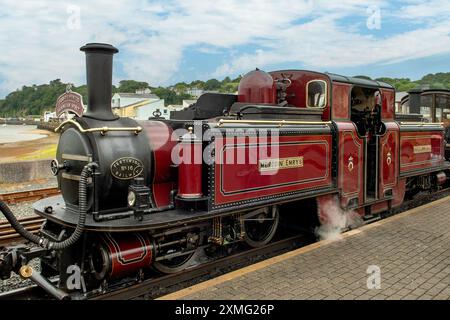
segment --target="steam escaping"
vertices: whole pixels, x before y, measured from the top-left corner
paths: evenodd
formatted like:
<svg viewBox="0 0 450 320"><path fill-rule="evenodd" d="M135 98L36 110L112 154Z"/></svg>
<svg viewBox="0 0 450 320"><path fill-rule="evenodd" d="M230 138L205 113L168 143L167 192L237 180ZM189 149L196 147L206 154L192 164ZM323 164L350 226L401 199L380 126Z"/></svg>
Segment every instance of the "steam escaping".
<svg viewBox="0 0 450 320"><path fill-rule="evenodd" d="M318 202L318 213L320 218L321 224L315 231L320 240L340 240L342 237L341 233L349 228L356 228L362 225L363 221L360 215L356 211L350 210L343 210L340 206L337 197L332 197L332 198Z"/></svg>

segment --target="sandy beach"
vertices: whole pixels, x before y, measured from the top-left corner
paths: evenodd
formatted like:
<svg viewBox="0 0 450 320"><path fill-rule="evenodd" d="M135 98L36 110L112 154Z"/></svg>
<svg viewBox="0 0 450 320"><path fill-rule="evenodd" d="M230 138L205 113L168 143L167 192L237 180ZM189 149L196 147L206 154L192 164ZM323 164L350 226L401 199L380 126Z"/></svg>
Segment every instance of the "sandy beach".
<svg viewBox="0 0 450 320"><path fill-rule="evenodd" d="M30 138L33 140L28 140L0 143L0 163L5 162L9 162L44 159L51 159L55 157L57 144L59 135L46 130L24 128L24 139Z"/></svg>

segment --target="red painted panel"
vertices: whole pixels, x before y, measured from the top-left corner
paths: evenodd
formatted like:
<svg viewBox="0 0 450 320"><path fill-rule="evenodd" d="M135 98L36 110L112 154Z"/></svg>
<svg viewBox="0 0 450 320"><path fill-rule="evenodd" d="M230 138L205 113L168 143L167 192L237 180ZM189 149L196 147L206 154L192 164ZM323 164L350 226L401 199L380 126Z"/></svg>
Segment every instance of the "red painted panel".
<svg viewBox="0 0 450 320"><path fill-rule="evenodd" d="M168 186L174 186L176 189L176 177L171 166L172 162L171 157L171 153L177 142L176 137L172 137L173 129L165 123L160 121L138 121L139 125L143 127L151 148L153 155L149 155L152 159L152 171L153 177L151 189L152 189L154 201L157 207L164 206L169 204L169 194L171 189L167 191Z"/></svg>
<svg viewBox="0 0 450 320"><path fill-rule="evenodd" d="M339 132L339 147L338 145L339 155L338 182L338 186L341 190L341 206L346 207L350 199L357 197L359 205L362 205L364 200L363 197L364 188L363 184L364 174L364 140L357 135L356 128L352 122L336 122Z"/></svg>
<svg viewBox="0 0 450 320"><path fill-rule="evenodd" d="M279 136L278 152L267 154L271 147L266 144L264 138L252 143L246 138L245 143L238 144L222 139L216 139L215 152L216 156L215 173L215 204L217 205L269 196L279 195L283 193L330 186L332 182L331 175L331 135L316 135L312 136ZM266 164L279 159L285 161L297 161L302 156L303 166L294 166L277 169L260 169L261 164ZM236 161L239 153L245 161ZM231 158L235 161L227 161Z"/></svg>
<svg viewBox="0 0 450 320"><path fill-rule="evenodd" d="M394 106L395 100L395 91L392 89L381 89L382 99L382 118L384 121L389 120L394 120L395 110L395 104Z"/></svg>
<svg viewBox="0 0 450 320"><path fill-rule="evenodd" d="M397 182L399 172L398 167L398 152L399 130L398 124L395 122L386 122L386 133L380 138L379 145L379 168L380 172L379 179L379 197L380 199L384 198L384 192L388 189L392 189Z"/></svg>
<svg viewBox="0 0 450 320"><path fill-rule="evenodd" d="M169 205L170 201L170 192L175 189L177 189L177 184L174 182L166 182L162 183L156 183L152 185L152 190L153 198L157 207L159 207Z"/></svg>
<svg viewBox="0 0 450 320"><path fill-rule="evenodd" d="M115 233L113 234L105 234L104 241L107 247L107 251L110 256L111 265L110 274L111 277L120 277L131 273L143 268L149 267L153 260L152 246L148 236L136 233Z"/></svg>
<svg viewBox="0 0 450 320"><path fill-rule="evenodd" d="M388 201L389 200L384 200L386 201L379 202L372 205L371 206L371 212L373 213L377 213L382 212L388 209L389 208Z"/></svg>
<svg viewBox="0 0 450 320"><path fill-rule="evenodd" d="M429 168L435 166L442 165L444 160L443 155L443 132L401 132L400 137L400 172L403 173L413 170ZM430 148L431 145L431 152Z"/></svg>
<svg viewBox="0 0 450 320"><path fill-rule="evenodd" d="M351 85L342 83L333 82L333 88L332 109L331 107L332 113L332 119L335 120L340 119L345 120L349 119L349 100Z"/></svg>

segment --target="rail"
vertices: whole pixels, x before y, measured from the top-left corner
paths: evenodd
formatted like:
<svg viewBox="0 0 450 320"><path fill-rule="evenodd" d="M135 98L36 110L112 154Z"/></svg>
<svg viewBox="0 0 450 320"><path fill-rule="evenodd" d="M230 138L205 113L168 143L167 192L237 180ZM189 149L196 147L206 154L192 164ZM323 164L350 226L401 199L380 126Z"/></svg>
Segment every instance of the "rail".
<svg viewBox="0 0 450 320"><path fill-rule="evenodd" d="M23 239L11 226L8 221L0 221L0 245L8 245L12 243L19 242ZM25 228L27 230L33 233L37 233L39 231L42 224L45 220L44 218L37 216L30 216L32 217L27 217L19 219L19 221Z"/></svg>

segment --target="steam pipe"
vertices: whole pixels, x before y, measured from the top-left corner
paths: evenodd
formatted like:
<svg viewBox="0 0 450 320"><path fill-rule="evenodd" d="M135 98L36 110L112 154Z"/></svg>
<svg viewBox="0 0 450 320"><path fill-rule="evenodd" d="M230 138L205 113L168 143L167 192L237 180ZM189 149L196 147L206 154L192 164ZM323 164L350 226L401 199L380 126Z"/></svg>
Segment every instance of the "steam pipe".
<svg viewBox="0 0 450 320"><path fill-rule="evenodd" d="M40 246L47 249L56 249L54 250L64 249L71 246L79 240L83 232L87 213L87 196L86 192L87 186L87 179L98 166L95 162L91 162L84 167L82 171L79 186L79 219L74 232L70 236L70 237L60 242L55 242L43 237L38 236L25 229L15 216L8 206L4 202L0 201L0 210L14 229L23 237L28 240L39 245Z"/></svg>
<svg viewBox="0 0 450 320"><path fill-rule="evenodd" d="M88 89L88 105L86 113L82 116L99 120L104 120L108 121L115 120L119 117L114 115L111 108L112 84L112 77L113 55L118 52L118 49L111 45L99 43L89 43L79 49L86 53L86 58L87 85Z"/></svg>

